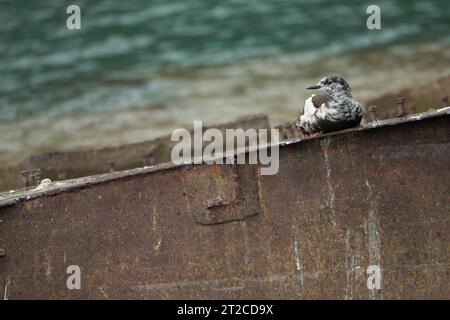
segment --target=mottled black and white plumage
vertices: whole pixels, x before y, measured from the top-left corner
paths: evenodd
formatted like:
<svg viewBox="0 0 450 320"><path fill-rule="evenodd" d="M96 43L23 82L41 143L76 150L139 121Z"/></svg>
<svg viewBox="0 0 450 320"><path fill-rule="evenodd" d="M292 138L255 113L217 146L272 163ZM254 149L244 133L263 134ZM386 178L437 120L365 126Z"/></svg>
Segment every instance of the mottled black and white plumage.
<svg viewBox="0 0 450 320"><path fill-rule="evenodd" d="M362 118L362 109L360 103L352 98L350 85L342 78L335 75L328 75L320 80L317 84L309 87L306 89L323 89L326 93L317 95L313 95L305 101L303 113L300 117L298 124L302 131L308 134L319 132L329 132L354 127L359 125Z"/></svg>

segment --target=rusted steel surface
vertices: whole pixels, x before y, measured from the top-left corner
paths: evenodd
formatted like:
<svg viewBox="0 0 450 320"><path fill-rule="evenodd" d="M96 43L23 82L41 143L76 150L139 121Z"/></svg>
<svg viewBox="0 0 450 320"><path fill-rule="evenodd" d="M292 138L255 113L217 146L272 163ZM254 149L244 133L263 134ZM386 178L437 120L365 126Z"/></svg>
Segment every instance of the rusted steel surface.
<svg viewBox="0 0 450 320"><path fill-rule="evenodd" d="M79 150L54 152L31 156L16 165L11 165L5 168L0 168L0 191L22 188L26 186L20 176L21 172L26 171L30 172L36 169L42 169L41 177L53 180L61 180L70 179L123 170L169 162L172 148L177 142L171 141L171 134L154 139L132 144L128 144L115 147L108 147L97 149ZM267 115L260 114L237 118L233 121L219 125L213 126L223 132L227 129L232 129L241 128L245 130L250 128L259 129L266 129L270 128L269 121ZM209 127L205 126L205 130Z"/></svg>
<svg viewBox="0 0 450 320"><path fill-rule="evenodd" d="M279 130L280 134L280 140L287 140L291 139L304 138L304 136L302 132L297 127L296 129L295 122L297 121L295 121L291 123L285 123L274 127L274 128Z"/></svg>
<svg viewBox="0 0 450 320"><path fill-rule="evenodd" d="M426 110L431 106L435 106L439 107L444 106L448 106L448 98L450 95L450 74L449 76L445 76L429 83L415 87L393 92L365 101L365 106L377 106L379 110L380 118L383 119L395 117L398 113L396 106L396 101L397 97L405 97L405 111L411 113L420 112ZM366 112L365 119L370 121L370 116Z"/></svg>
<svg viewBox="0 0 450 320"><path fill-rule="evenodd" d="M280 144L280 172L272 176L261 176L256 165L167 165L115 173L75 180L44 189L13 194L0 201L0 246L6 253L0 260L0 287L9 299L34 298L104 299L127 298L204 298L209 299L232 298L336 298L341 299L450 298L448 279L450 268L450 181L450 113L449 109L440 112L369 124L365 127L303 140L292 140ZM366 268L377 264L382 270L382 290L368 290ZM69 290L66 285L68 265L78 265L81 269L81 290Z"/></svg>

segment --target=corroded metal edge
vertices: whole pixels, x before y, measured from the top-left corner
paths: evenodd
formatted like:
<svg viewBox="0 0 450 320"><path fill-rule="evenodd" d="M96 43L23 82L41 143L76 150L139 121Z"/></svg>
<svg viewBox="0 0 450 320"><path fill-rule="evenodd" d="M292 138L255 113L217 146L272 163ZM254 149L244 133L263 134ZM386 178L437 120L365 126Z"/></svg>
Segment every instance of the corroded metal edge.
<svg viewBox="0 0 450 320"><path fill-rule="evenodd" d="M279 144L281 146L308 140L320 139L326 137L340 135L352 132L364 131L377 128L396 125L418 121L441 116L450 115L450 106L435 110L431 109L428 111L420 113L408 115L403 117L394 118L376 121L377 122L372 122L353 128L332 132L323 134L316 136L304 138L299 138L291 139L284 141Z"/></svg>
<svg viewBox="0 0 450 320"><path fill-rule="evenodd" d="M181 164L166 163L116 172L90 176L74 179L54 182L43 188L38 187L30 190L15 190L0 193L0 208L37 198L43 196L49 196L73 190L84 188L93 185L124 178L140 175L150 174L156 172L194 165L195 159ZM390 126L398 125L437 117L441 117L450 115L450 106L436 110L432 109L426 112L368 123L359 127L323 134L311 137L290 139L277 143L280 148L287 145L301 143L307 141L342 135L354 132L363 132L374 129ZM261 146L257 149L263 149L276 145L276 144ZM216 158L225 158L230 155L224 155ZM236 153L241 153L246 151L239 151Z"/></svg>
<svg viewBox="0 0 450 320"><path fill-rule="evenodd" d="M90 148L79 148L31 155L16 163L11 163L0 167L0 196L6 191L10 190L29 189L36 187L40 182L41 177L48 178L55 181L71 180L96 175L127 170L171 162L171 151L178 141L173 141L169 132L165 135L135 143L129 143L113 146ZM268 116L264 114L255 114L237 118L231 121L219 124L212 124L204 123L203 129L215 128L223 132L227 129L270 129L270 124ZM39 170L39 175L32 174L34 170ZM186 128L192 134L195 128ZM206 146L208 142L203 142L201 149ZM200 146L193 146L194 150Z"/></svg>

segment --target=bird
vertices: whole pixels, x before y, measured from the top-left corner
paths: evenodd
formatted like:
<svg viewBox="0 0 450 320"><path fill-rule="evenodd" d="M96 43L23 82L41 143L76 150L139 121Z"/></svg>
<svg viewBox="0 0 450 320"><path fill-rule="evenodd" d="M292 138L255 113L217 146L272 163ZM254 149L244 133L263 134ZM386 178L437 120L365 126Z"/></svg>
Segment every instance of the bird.
<svg viewBox="0 0 450 320"><path fill-rule="evenodd" d="M355 127L360 124L363 114L361 104L352 97L351 89L349 85L342 77L335 75L327 75L320 80L317 84L308 87L305 89L320 89L326 92L322 94L314 94L305 101L303 113L295 124L307 137L315 134L325 133Z"/></svg>

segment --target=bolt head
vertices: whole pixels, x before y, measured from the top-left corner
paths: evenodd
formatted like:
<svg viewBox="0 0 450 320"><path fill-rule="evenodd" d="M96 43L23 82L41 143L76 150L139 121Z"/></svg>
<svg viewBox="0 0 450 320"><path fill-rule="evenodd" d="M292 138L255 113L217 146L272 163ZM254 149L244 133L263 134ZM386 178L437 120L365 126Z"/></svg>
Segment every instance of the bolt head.
<svg viewBox="0 0 450 320"><path fill-rule="evenodd" d="M449 102L449 96L445 96L442 100L447 106Z"/></svg>
<svg viewBox="0 0 450 320"><path fill-rule="evenodd" d="M405 98L402 96L398 97L397 96L396 100L398 104L403 104L405 102Z"/></svg>

